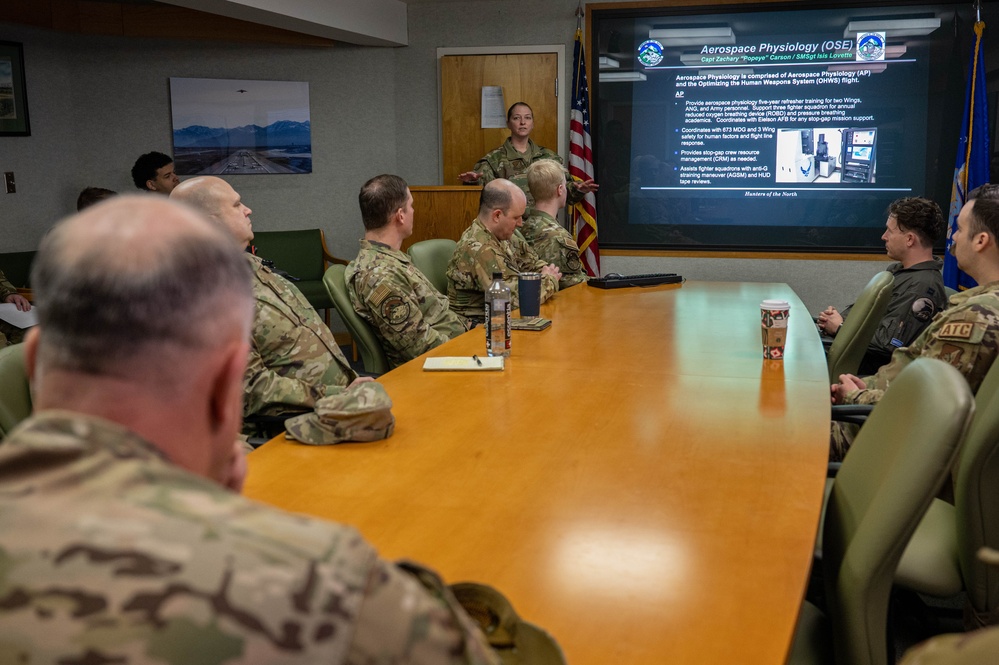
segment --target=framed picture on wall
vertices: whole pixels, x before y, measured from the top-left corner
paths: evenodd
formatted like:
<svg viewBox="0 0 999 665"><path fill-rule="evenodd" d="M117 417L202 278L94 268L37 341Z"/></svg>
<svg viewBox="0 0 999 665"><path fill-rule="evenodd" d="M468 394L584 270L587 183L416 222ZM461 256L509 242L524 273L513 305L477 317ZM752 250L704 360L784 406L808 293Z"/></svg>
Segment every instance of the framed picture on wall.
<svg viewBox="0 0 999 665"><path fill-rule="evenodd" d="M0 136L30 136L30 131L23 61L23 49L20 43L0 41Z"/></svg>
<svg viewBox="0 0 999 665"><path fill-rule="evenodd" d="M174 160L177 175L217 174L299 174L312 172L310 107L308 82L226 79L170 78Z"/></svg>

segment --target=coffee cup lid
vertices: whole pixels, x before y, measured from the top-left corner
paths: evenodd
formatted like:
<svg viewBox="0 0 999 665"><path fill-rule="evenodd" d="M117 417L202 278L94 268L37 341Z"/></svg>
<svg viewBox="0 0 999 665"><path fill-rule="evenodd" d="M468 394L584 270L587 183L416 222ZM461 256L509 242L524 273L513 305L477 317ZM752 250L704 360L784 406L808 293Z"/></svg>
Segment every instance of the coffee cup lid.
<svg viewBox="0 0 999 665"><path fill-rule="evenodd" d="M789 310L789 304L786 300L772 299L766 299L760 305L761 309L770 310Z"/></svg>

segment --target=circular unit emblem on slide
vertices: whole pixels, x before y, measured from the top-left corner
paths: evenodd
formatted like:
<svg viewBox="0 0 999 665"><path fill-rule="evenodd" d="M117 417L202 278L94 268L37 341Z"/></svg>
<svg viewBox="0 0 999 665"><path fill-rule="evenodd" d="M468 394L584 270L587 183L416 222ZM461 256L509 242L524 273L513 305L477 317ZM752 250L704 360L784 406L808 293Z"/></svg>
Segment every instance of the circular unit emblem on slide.
<svg viewBox="0 0 999 665"><path fill-rule="evenodd" d="M872 33L859 33L857 43L857 61L880 61L884 60L885 52L885 33L881 32L876 32Z"/></svg>
<svg viewBox="0 0 999 665"><path fill-rule="evenodd" d="M646 40L638 47L638 60L647 67L653 67L657 65L662 61L664 57L662 44L654 40Z"/></svg>

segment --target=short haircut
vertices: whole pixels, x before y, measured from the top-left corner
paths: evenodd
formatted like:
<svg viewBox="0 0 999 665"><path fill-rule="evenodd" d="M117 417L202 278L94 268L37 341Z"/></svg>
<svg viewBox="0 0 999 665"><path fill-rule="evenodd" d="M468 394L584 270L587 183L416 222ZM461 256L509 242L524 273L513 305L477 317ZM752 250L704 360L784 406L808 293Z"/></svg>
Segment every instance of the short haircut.
<svg viewBox="0 0 999 665"><path fill-rule="evenodd" d="M173 159L167 155L154 151L142 155L138 158L132 168L131 173L135 187L146 192L146 182L151 179L155 179L157 170L172 163Z"/></svg>
<svg viewBox="0 0 999 665"><path fill-rule="evenodd" d="M510 106L507 112L507 122L509 122L512 116L514 108L518 106L523 106L527 108L533 115L533 111L531 107L525 102L516 102Z"/></svg>
<svg viewBox="0 0 999 665"><path fill-rule="evenodd" d="M405 207L408 201L408 186L405 180L395 175L383 174L369 179L361 188L358 199L363 223L366 230L374 230L384 227L393 213L400 208Z"/></svg>
<svg viewBox="0 0 999 665"><path fill-rule="evenodd" d="M127 375L136 373L156 362L168 348L184 352L213 348L226 342L234 320L248 332L253 309L250 268L242 253L223 232L183 205L164 200L153 203L142 197L138 206L134 196L119 196L58 224L43 240L31 271L41 333L39 351L43 363L69 371L97 375ZM158 238L147 237L151 218L161 228L176 220L177 229ZM83 225L94 234L81 239Z"/></svg>
<svg viewBox="0 0 999 665"><path fill-rule="evenodd" d="M999 184L986 183L972 190L968 195L967 200L974 200L978 198L999 199Z"/></svg>
<svg viewBox="0 0 999 665"><path fill-rule="evenodd" d="M991 189L979 193L976 197L969 200L974 202L971 211L969 229L971 233L980 233L985 232L991 235L994 241L999 242L999 186L993 185L985 185Z"/></svg>
<svg viewBox="0 0 999 665"><path fill-rule="evenodd" d="M491 211L498 209L506 213L509 209L512 203L512 196L510 188L507 185L510 181L500 180L492 180L483 187L480 197L479 214L483 216L488 216Z"/></svg>
<svg viewBox="0 0 999 665"><path fill-rule="evenodd" d="M944 235L946 231L946 226L941 209L936 203L928 199L919 197L906 197L895 200L889 205L888 212L889 216L894 216L899 229L904 232L914 232L924 246L933 247Z"/></svg>
<svg viewBox="0 0 999 665"><path fill-rule="evenodd" d="M76 203L77 211L81 211L105 199L115 196L117 192L108 189L96 187L87 187L80 192Z"/></svg>
<svg viewBox="0 0 999 665"><path fill-rule="evenodd" d="M554 199L557 195L557 190L560 185L566 184L565 173L561 164L552 159L544 159L532 163L527 170L528 186L535 201L544 201Z"/></svg>
<svg viewBox="0 0 999 665"><path fill-rule="evenodd" d="M171 192L170 199L181 202L197 210L209 218L213 218L219 216L221 212L224 187L227 182L216 176L199 176L183 182Z"/></svg>

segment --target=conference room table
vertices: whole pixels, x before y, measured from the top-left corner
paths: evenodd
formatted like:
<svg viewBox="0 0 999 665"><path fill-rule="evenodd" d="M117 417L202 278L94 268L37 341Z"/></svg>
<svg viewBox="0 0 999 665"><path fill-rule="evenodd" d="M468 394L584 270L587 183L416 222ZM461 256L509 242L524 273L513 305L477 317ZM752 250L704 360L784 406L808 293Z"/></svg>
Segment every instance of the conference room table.
<svg viewBox="0 0 999 665"><path fill-rule="evenodd" d="M808 576L821 505L827 457L830 407L826 365L818 333L805 306L787 285L777 283L690 282L680 285L605 290L579 285L559 293L541 308L553 326L542 332L515 331L504 372L424 372L422 356L379 378L394 402L395 434L383 441L319 447L290 442L281 435L250 454L245 495L283 508L354 525L387 559L413 559L435 568L448 582L479 581L503 591L522 618L548 630L562 646L569 664L780 663L785 661ZM789 300L791 308L785 360L763 360L759 304L765 297ZM480 326L429 352L426 357L485 354L484 329Z"/></svg>

